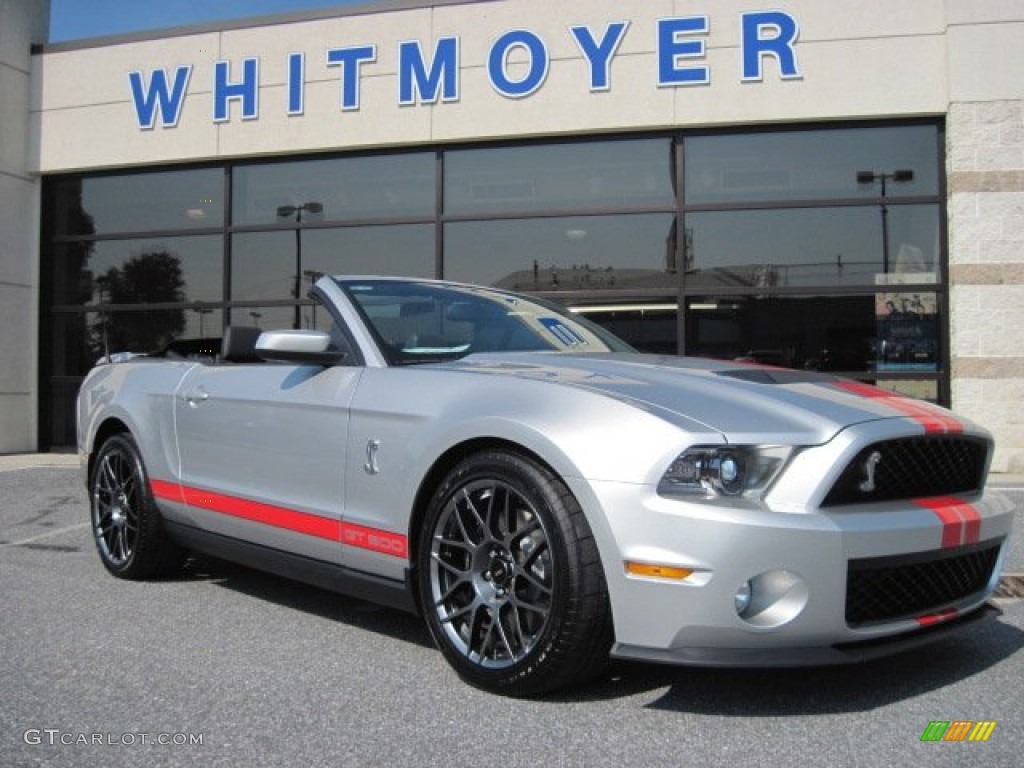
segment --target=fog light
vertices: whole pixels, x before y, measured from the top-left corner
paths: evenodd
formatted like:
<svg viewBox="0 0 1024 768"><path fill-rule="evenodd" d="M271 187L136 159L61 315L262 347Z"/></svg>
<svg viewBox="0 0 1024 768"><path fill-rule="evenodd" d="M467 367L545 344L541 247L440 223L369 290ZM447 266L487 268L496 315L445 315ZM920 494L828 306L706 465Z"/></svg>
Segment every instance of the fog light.
<svg viewBox="0 0 1024 768"><path fill-rule="evenodd" d="M766 629L780 627L795 620L804 611L809 599L809 585L798 573L782 569L764 572L750 579L736 593L735 602L739 617L752 626ZM740 604L745 594L745 610L740 611Z"/></svg>
<svg viewBox="0 0 1024 768"><path fill-rule="evenodd" d="M734 603L735 609L738 615L742 616L749 607L752 599L752 590L749 580L738 588L734 596Z"/></svg>

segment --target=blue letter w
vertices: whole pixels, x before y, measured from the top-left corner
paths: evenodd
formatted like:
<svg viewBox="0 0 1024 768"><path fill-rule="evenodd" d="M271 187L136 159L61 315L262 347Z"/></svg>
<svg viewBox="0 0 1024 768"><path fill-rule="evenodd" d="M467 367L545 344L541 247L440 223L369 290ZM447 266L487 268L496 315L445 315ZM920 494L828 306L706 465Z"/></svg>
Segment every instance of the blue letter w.
<svg viewBox="0 0 1024 768"><path fill-rule="evenodd" d="M168 86L167 70L161 68L152 71L148 87L146 86L142 73L138 71L129 72L129 77L134 105L138 124L141 129L152 129L155 125L158 111L164 128L177 126L183 105L187 86L192 69L191 65L177 67L175 73L173 86Z"/></svg>

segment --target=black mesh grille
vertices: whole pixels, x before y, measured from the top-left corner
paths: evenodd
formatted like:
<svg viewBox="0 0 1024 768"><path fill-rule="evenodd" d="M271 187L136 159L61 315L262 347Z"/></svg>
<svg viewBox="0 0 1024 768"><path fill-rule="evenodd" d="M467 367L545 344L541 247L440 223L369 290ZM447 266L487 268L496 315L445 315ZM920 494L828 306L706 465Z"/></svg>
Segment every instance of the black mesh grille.
<svg viewBox="0 0 1024 768"><path fill-rule="evenodd" d="M982 548L960 549L948 554L941 552L910 562L905 558L876 558L850 561L848 568L846 606L846 622L851 626L900 618L918 616L940 610L961 599L983 590L990 581L1001 545L988 543Z"/></svg>
<svg viewBox="0 0 1024 768"><path fill-rule="evenodd" d="M968 493L979 491L983 484L988 446L984 440L957 435L931 435L890 440L877 443L865 448L850 462L823 501L822 507Z"/></svg>

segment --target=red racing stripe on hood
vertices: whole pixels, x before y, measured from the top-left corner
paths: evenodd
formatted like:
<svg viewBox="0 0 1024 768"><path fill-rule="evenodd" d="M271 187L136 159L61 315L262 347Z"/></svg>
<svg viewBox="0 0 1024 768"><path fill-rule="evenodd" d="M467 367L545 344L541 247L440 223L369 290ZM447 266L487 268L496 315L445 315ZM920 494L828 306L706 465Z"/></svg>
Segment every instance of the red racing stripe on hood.
<svg viewBox="0 0 1024 768"><path fill-rule="evenodd" d="M932 511L943 524L941 547L948 548L977 543L980 539L980 527L981 517L977 510L970 504L955 497L936 497L925 499L918 499L914 501L916 505Z"/></svg>
<svg viewBox="0 0 1024 768"><path fill-rule="evenodd" d="M842 380L834 382L837 388L855 395L877 401L911 418L921 424L928 433L959 433L964 431L964 425L950 413L929 403L860 382Z"/></svg>

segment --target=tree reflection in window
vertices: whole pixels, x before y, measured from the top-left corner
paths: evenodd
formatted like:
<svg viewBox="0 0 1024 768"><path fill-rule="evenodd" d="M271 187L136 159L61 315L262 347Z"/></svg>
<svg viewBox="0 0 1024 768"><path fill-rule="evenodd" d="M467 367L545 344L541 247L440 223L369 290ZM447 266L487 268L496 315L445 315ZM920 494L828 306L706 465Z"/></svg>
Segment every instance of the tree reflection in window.
<svg viewBox="0 0 1024 768"><path fill-rule="evenodd" d="M113 267L94 279L100 305L118 305L123 304L146 305L181 303L185 300L185 283L179 257L165 250L139 254L128 259L121 267ZM146 352L161 348L184 331L186 322L184 309L171 308L137 312L119 312L116 321L112 321L107 312L101 312L98 320L91 330L91 343L101 353L124 351Z"/></svg>

